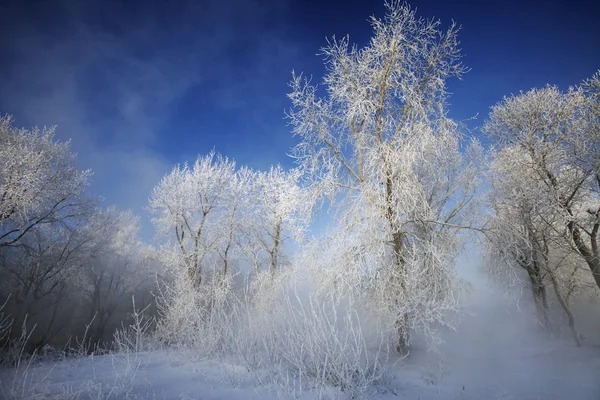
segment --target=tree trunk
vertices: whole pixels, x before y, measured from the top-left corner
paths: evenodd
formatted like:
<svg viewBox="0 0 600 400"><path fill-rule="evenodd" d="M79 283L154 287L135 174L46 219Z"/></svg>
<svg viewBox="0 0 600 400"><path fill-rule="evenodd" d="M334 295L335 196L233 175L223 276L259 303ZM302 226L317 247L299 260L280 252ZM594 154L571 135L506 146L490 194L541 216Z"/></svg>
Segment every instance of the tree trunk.
<svg viewBox="0 0 600 400"><path fill-rule="evenodd" d="M579 334L576 327L575 318L567 303L564 298L560 292L560 289L554 273L549 271L549 275L551 279L555 292L557 298L563 310L567 316L570 329L577 346L580 347L582 346L581 336Z"/></svg>
<svg viewBox="0 0 600 400"><path fill-rule="evenodd" d="M275 235L273 239L274 240L273 244L273 248L272 248L270 253L271 257L271 278L274 279L277 270L278 264L278 256L280 243L281 229L281 221L279 220L276 225Z"/></svg>
<svg viewBox="0 0 600 400"><path fill-rule="evenodd" d="M399 286L402 291L406 293L406 287L405 276L406 272L405 267L405 262L403 254L403 247L404 235L397 223L396 218L396 213L393 206L392 187L391 173L386 180L387 217L392 233L392 243L395 260L396 276L399 281ZM398 353L404 355L408 354L410 345L409 316L405 313L399 313L395 325L397 330L398 340L397 349ZM398 285L392 285L395 289Z"/></svg>
<svg viewBox="0 0 600 400"><path fill-rule="evenodd" d="M396 322L396 325L398 337L398 341L396 349L400 355L407 355L409 352L410 344L410 340L409 319L408 314L404 314L399 316Z"/></svg>
<svg viewBox="0 0 600 400"><path fill-rule="evenodd" d="M584 259L591 271L598 288L600 288L600 256L598 248L597 236L600 225L600 222L596 222L594 225L590 235L590 240L591 248L587 245L581 236L581 231L574 221L570 221L568 224L568 228L576 248ZM570 209L566 210L572 215Z"/></svg>
<svg viewBox="0 0 600 400"><path fill-rule="evenodd" d="M533 297L538 317L539 320L545 330L550 329L550 322L548 312L547 297L547 293L545 285L543 282L538 266L537 265L527 269L528 275L530 280Z"/></svg>
<svg viewBox="0 0 600 400"><path fill-rule="evenodd" d="M188 267L187 273L189 281L192 283L194 282L195 274L195 269L192 267Z"/></svg>
<svg viewBox="0 0 600 400"><path fill-rule="evenodd" d="M224 265L223 272L223 279L226 279L228 274L228 266L229 268L228 259L228 254L230 247L230 242L229 242L224 252L223 261Z"/></svg>

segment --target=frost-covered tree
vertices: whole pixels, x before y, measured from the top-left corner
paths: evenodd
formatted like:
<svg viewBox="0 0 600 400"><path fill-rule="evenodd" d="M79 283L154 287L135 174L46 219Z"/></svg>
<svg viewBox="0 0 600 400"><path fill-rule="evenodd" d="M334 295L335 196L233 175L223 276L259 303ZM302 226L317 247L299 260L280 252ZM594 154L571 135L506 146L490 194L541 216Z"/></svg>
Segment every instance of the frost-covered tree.
<svg viewBox="0 0 600 400"><path fill-rule="evenodd" d="M490 204L494 214L486 232L487 270L499 283L511 286L521 284L520 272L525 271L529 288L532 294L539 320L545 329L550 329L548 290L553 288L559 302L568 316L571 327L575 330L574 318L569 308L559 284L559 278L568 270L573 273L573 267L568 265L567 258L563 256L567 244L562 236L555 233L564 221L544 198L545 190L535 175L527 174L527 170L520 167L528 161L526 155L517 152L505 151L496 155L490 169L490 181L493 189L489 192ZM579 334L574 335L579 341Z"/></svg>
<svg viewBox="0 0 600 400"><path fill-rule="evenodd" d="M3 302L8 299L6 309L13 319L13 330L9 339L19 339L23 325L31 334L29 345L39 348L48 343L65 347L68 335L78 336L88 323L87 339L95 344L101 341L110 341L113 332L109 329L117 327L126 315L127 297L135 293L140 295L149 294L154 281L152 272L147 268L148 246L140 243L137 237L137 219L129 212L120 212L112 208L105 210L92 210L90 215L72 221L68 224L43 224L33 228L14 246L9 246L0 251L0 298Z"/></svg>
<svg viewBox="0 0 600 400"><path fill-rule="evenodd" d="M20 330L24 325L30 332L35 325L35 332L31 339L34 346L42 346L52 340L59 332L65 328L67 323L61 311L72 293L72 281L85 262L84 252L80 250L86 243L72 226L68 228L58 225L43 225L31 229L30 233L20 240L18 247L12 247L0 252L0 298L9 300L7 308L13 318L13 328L11 339L18 338L21 334Z"/></svg>
<svg viewBox="0 0 600 400"><path fill-rule="evenodd" d="M83 263L82 250L85 241L80 237L78 229L85 223L85 218L93 213L93 204L86 192L90 171L81 171L76 168L75 155L71 152L69 142L60 142L54 139L54 128L29 130L15 128L11 116L0 117L0 302L8 300L5 311L10 312L13 322L13 330L8 339L12 339L25 324L28 329L37 324L36 335L32 338L37 346L47 343L62 330L66 323L60 311L71 292L70 280Z"/></svg>
<svg viewBox="0 0 600 400"><path fill-rule="evenodd" d="M574 164L574 168L578 170L582 177L583 181L578 189L586 199L582 207L585 211L585 216L578 214L570 215L567 208L567 212L571 218L568 225L568 229L574 242L576 249L588 265L598 287L600 288L600 252L598 248L598 232L600 228L600 69L591 78L586 80L581 84L580 89L583 93L585 103L582 113L584 118L578 135L571 135L568 139L569 147Z"/></svg>
<svg viewBox="0 0 600 400"><path fill-rule="evenodd" d="M600 254L598 250L598 231L600 227L599 165L598 140L599 130L598 99L581 88L572 88L564 94L556 87L549 86L542 89L534 89L526 93L506 98L499 104L493 107L489 118L484 127L489 136L497 142L497 162L518 167L519 174L503 175L512 181L505 185L513 186L513 197L519 197L531 203L531 209L527 213L538 217L541 223L552 229L553 234L560 236L569 243L590 269L592 276L600 288ZM596 76L587 82L588 87L593 87ZM515 201L507 200L511 205Z"/></svg>
<svg viewBox="0 0 600 400"><path fill-rule="evenodd" d="M186 269L189 281L200 285L204 278L203 264L214 252L218 243L222 241L224 235L228 237L228 233L223 233L223 217L231 211L227 199L231 194L232 182L236 181L235 163L211 151L207 156L199 157L191 168L187 165L175 167L171 173L167 174L153 190L149 204L150 210L154 216L153 222L160 233L174 236L176 249L174 262L180 263Z"/></svg>
<svg viewBox="0 0 600 400"><path fill-rule="evenodd" d="M35 227L67 220L86 214L89 209L89 201L84 194L91 172L76 169L75 156L71 151L69 142L57 142L54 137L54 128L40 130L36 128L31 130L14 128L12 118L4 115L0 120L0 247L15 245L29 232Z"/></svg>
<svg viewBox="0 0 600 400"><path fill-rule="evenodd" d="M251 183L256 175L250 169L243 167L231 176L226 190L222 198L222 221L220 225L223 230L220 241L216 245L216 251L223 264L223 276L226 277L230 272L230 265L232 253L237 253L238 251L242 227L253 222L248 220L248 204L254 200L249 195L251 188Z"/></svg>
<svg viewBox="0 0 600 400"><path fill-rule="evenodd" d="M466 210L473 204L482 149L474 141L464 149L459 126L447 116L445 106L447 97L446 80L452 77L459 77L464 73L457 36L458 27L454 24L444 31L439 21L418 18L409 6L396 1L386 2L385 19L370 18L374 33L369 43L361 48L350 44L348 37L338 40L334 38L322 50L326 67L322 90L301 75L292 77L290 98L294 107L287 113L299 142L293 152L305 177L333 200L343 197L348 201L338 207L346 212L340 218L334 246L343 254L337 259L341 270L331 278L355 288L366 275L371 294L375 292L380 311L385 310L397 327L399 352L407 351L410 329L426 329L436 322L444 322L447 311L455 310L457 303L455 293L457 285L453 263L458 247L455 231L468 225Z"/></svg>
<svg viewBox="0 0 600 400"><path fill-rule="evenodd" d="M600 269L597 234L600 224L598 211L600 206L599 187L598 137L599 131L598 99L594 94L599 74L582 85L563 92L553 85L506 98L493 108L483 128L496 143L490 178L493 189L490 193L493 215L488 236L488 251L493 261L490 266L495 274L515 273L513 266L527 271L535 303L544 325L548 325L548 305L546 290L547 285L553 288L556 299L565 313L576 341L581 343L568 302L575 293L588 291L592 282L600 286ZM581 271L585 265L592 274L586 277Z"/></svg>
<svg viewBox="0 0 600 400"><path fill-rule="evenodd" d="M77 325L87 323L93 318L95 322L88 333L99 340L103 335L112 336L112 332L104 332L108 323L116 326L115 314L123 293L148 292L153 277L147 273L143 279L133 279L133 275L144 276L142 253L148 248L137 240L136 218L131 214L119 212L114 209L102 211L95 208L93 200L86 191L91 172L77 170L75 155L71 152L69 142L55 141L54 128L29 130L14 128L11 117L0 117L0 302L5 304L4 311L10 315L13 329L5 339L10 341L20 337L23 328L31 333L29 345L38 348L50 343L65 347L67 336L77 331Z"/></svg>
<svg viewBox="0 0 600 400"><path fill-rule="evenodd" d="M176 252L170 254L175 258L167 263L182 262L188 270L188 279L199 283L206 278L201 272L205 264L214 269L219 263L225 276L230 273L232 261L240 262L242 258L256 270L269 269L273 275L281 265L283 245L291 237L300 238L308 225L314 199L299 186L300 173L296 170L285 172L281 167L273 167L267 172L256 172L246 167L236 168L234 162L212 152L197 159L192 169L186 165L175 167L154 190L150 202L150 209L154 216L153 221L161 233L171 234L175 241Z"/></svg>
<svg viewBox="0 0 600 400"><path fill-rule="evenodd" d="M267 254L267 263L271 276L274 276L284 263L282 253L286 242L290 237L300 241L309 224L314 200L311 192L300 187L299 183L300 173L297 169L286 171L279 165L267 171L257 173L253 185L251 200L254 203L252 207L252 219L248 228L251 233L251 239L258 242L260 250Z"/></svg>

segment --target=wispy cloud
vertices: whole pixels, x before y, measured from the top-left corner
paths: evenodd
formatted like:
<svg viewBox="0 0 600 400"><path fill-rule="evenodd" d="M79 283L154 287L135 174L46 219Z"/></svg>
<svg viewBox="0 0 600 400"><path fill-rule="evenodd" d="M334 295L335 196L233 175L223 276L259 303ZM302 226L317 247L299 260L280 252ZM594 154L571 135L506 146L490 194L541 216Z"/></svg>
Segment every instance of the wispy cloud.
<svg viewBox="0 0 600 400"><path fill-rule="evenodd" d="M286 8L286 2L278 2L265 6L262 2L245 0L161 2L73 2L65 0L61 2L38 2L27 5L15 2L4 6L0 13L0 34L5 38L0 45L0 53L6 57L0 64L3 83L0 89L0 112L14 114L18 125L58 125L57 135L62 139L72 139L73 148L79 154L81 167L94 169L93 191L107 197L107 202L130 208L141 214L151 189L165 172L186 153L196 154L207 149L191 150L176 130L187 123L173 120L190 118L190 125L205 129L211 117L204 109L188 110L182 117L180 107L187 97L210 102L211 108L236 113L236 120L247 119L256 129L273 129L272 119L256 109L279 109L275 119L280 120L283 113L282 99L272 100L264 86L276 74L288 73L273 66L273 60L298 57L283 37L284 25L279 21ZM174 150L171 141L182 141L179 150ZM206 143L205 148L212 148L216 143ZM286 92L283 79L281 91Z"/></svg>

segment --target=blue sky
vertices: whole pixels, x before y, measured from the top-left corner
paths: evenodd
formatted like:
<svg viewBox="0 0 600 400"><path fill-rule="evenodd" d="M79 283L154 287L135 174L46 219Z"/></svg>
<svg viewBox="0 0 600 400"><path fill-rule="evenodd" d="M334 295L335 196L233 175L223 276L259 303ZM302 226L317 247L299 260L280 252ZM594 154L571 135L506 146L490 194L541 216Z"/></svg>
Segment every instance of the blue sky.
<svg viewBox="0 0 600 400"><path fill-rule="evenodd" d="M0 6L0 112L14 115L18 126L57 125L59 139L71 139L81 167L94 169L92 191L106 198L105 204L131 208L142 217L151 190L176 163L192 160L213 148L243 164L262 169L277 163L292 165L286 154L295 142L283 117L289 104L285 95L292 68L319 77L324 72L321 58L316 55L328 36L350 34L351 40L363 45L371 36L367 16L383 14L383 1L315 1L285 0L115 1L58 0L50 1L4 0ZM560 1L435 0L410 2L422 17L437 17L447 24L452 18L464 27L460 35L466 65L473 69L460 81L451 81L450 115L460 120L479 114L478 120L469 122L476 134L490 107L509 94L550 83L566 88L592 75L600 66L600 6L590 1Z"/></svg>

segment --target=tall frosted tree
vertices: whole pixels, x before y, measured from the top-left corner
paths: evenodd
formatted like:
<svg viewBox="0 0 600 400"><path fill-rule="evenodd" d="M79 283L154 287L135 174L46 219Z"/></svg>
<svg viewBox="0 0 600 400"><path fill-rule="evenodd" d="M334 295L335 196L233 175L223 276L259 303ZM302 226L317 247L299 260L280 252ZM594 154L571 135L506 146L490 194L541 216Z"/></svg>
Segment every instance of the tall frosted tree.
<svg viewBox="0 0 600 400"><path fill-rule="evenodd" d="M295 133L300 140L293 153L305 178L333 200L346 199L340 204L339 229L336 238L345 265L335 279L355 288L355 280L366 279L369 290L396 327L399 352L407 352L412 328L428 330L432 322L444 322L447 312L457 308L457 283L453 263L459 245L455 232L468 225L465 211L473 204L482 149L475 140L464 148L460 127L446 115L446 80L460 76L467 70L462 64L457 36L458 27L453 23L444 31L440 21L420 19L408 5L393 1L387 3L384 19L370 18L373 34L369 43L361 48L350 44L349 38L333 39L322 49L326 70L321 87L300 75L293 75L289 97L294 105L288 114Z"/></svg>

